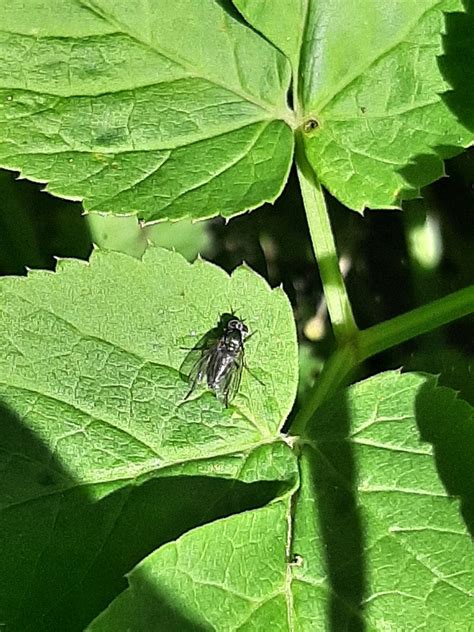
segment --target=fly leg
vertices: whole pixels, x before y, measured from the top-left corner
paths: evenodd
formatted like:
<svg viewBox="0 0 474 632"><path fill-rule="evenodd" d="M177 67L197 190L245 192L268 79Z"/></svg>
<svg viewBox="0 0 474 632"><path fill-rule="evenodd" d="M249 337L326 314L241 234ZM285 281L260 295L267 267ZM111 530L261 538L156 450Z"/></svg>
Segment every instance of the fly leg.
<svg viewBox="0 0 474 632"><path fill-rule="evenodd" d="M246 362L245 356L243 356L242 360L243 366L248 373L262 386L265 386L265 383L261 380L258 377L248 366Z"/></svg>

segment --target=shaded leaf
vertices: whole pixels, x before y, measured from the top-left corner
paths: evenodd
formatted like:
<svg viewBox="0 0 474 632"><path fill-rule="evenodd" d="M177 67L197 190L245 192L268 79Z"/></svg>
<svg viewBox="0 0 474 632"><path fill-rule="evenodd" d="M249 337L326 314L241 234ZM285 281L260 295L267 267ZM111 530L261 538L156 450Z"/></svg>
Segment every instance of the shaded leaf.
<svg viewBox="0 0 474 632"><path fill-rule="evenodd" d="M460 517L458 505L448 494L474 494L467 485L451 488L440 465L439 449L447 449L453 464L464 459L471 464L474 450L472 431L466 452L460 459L454 439L460 438L459 429L472 428L473 410L450 390L438 386L431 376L389 372L359 383L320 408L300 446L301 488L269 505L198 528L153 553L128 574L129 586L88 629L103 632L115 631L123 621L136 632L153 631L157 621L164 621L168 630L256 630L271 627L278 630L353 629L468 629L471 621L472 592L474 563L471 538Z"/></svg>
<svg viewBox="0 0 474 632"><path fill-rule="evenodd" d="M199 524L268 502L287 488L296 477L295 458L278 434L295 398L298 367L294 326L290 305L281 290L271 291L264 281L247 268L239 268L231 277L201 259L191 266L178 254L151 247L141 261L119 253L95 251L90 262L60 261L56 273L34 272L27 277L0 279L0 417L3 431L0 441L0 483L1 567L0 610L9 630L22 632L54 629L81 630L124 586L124 573L155 548ZM231 408L225 409L211 393L203 389L187 402L183 399L189 388L178 372L189 342L211 326L232 303L255 333L247 344L247 365L266 383L264 388L247 371Z"/></svg>
<svg viewBox="0 0 474 632"><path fill-rule="evenodd" d="M368 630L392 629L469 629L471 615L474 557L471 537L450 494L474 497L474 488L454 489L448 483L435 457L438 442L432 437L446 435L454 439L465 425L472 425L473 411L465 402L455 400L454 392L436 386L434 378L424 375L388 372L351 387L344 398L336 398L321 409L308 430L308 446L304 449L302 470L306 473L306 484L313 489L314 500L306 500L308 514L300 509L296 516L295 550L307 561L296 573L309 588L301 604L306 616L319 616L321 607L317 600L323 583L329 590L327 611L336 630L363 620ZM457 450L455 441L451 441L450 459L453 469L463 463L466 455ZM314 538L324 541L323 560L314 551ZM470 445L465 446L467 453L474 454L474 438L471 433ZM311 511L318 520L318 526L307 518Z"/></svg>
<svg viewBox="0 0 474 632"><path fill-rule="evenodd" d="M287 532L286 526L290 503L286 499L254 512L248 512L191 532L153 554L131 572L129 579L130 586L88 629L95 632L106 632L128 626L137 631L156 630L157 620L165 630L233 630L262 629L271 624L282 630L286 629L287 603L287 578L285 554Z"/></svg>

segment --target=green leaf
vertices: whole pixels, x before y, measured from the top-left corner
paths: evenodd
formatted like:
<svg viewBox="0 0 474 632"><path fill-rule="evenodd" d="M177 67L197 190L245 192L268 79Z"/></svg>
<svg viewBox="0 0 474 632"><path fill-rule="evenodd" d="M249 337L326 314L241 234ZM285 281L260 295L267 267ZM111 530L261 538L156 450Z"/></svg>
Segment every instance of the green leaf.
<svg viewBox="0 0 474 632"><path fill-rule="evenodd" d="M60 261L56 273L34 272L27 277L0 279L0 417L3 430L0 440L0 530L0 575L6 579L0 587L0 610L9 630L22 632L54 629L81 630L124 586L123 575L151 551L196 526L226 515L261 505L278 495L297 475L293 454L278 433L294 401L298 371L294 323L290 306L281 289L271 291L265 282L245 266L230 276L200 259L192 266L176 253L151 247L141 261L119 253L95 251L90 262ZM228 410L204 388L185 401L189 386L179 371L188 348L233 306L254 333L246 346L246 365L240 390Z"/></svg>
<svg viewBox="0 0 474 632"><path fill-rule="evenodd" d="M200 527L161 547L128 574L129 586L88 628L94 632L110 632L127 624L138 632L156 630L156 621L164 621L166 630L254 630L267 629L311 631L317 629L357 629L364 625L366 630L468 629L471 622L474 558L471 539L449 494L473 498L472 472L468 474L474 450L473 410L449 389L438 387L433 377L389 372L355 385L323 407L300 443L301 487L270 505ZM473 509L462 511L474 527ZM465 445L465 454L459 454L459 445ZM458 477L452 475L461 464Z"/></svg>
<svg viewBox="0 0 474 632"><path fill-rule="evenodd" d="M152 4L120 1L88 0L80 3L64 0L55 5L54 15L41 7L16 0L0 10L0 21L4 30L0 39L0 95L1 111L0 164L35 180L48 182L48 191L64 197L82 200L86 209L122 213L137 211L143 220L211 217L219 213L227 217L275 199L283 188L291 163L293 136L285 120L292 119L286 104L286 92L290 81L289 66L283 55L224 11L217 3L161 0Z"/></svg>
<svg viewBox="0 0 474 632"><path fill-rule="evenodd" d="M298 368L295 331L289 301L280 289L271 291L264 281L246 267L238 268L231 277L216 267L199 259L192 267L177 253L152 248L146 251L142 262L118 253L96 251L88 264L77 261L60 261L56 274L34 271L28 279L6 278L1 280L2 298L2 330L0 368L3 383L52 398L62 404L75 407L97 419L97 430L110 423L127 434L132 419L141 421L135 429L136 449L146 463L167 463L201 454L202 444L213 450L226 449L231 434L249 443L274 436L285 420L294 401ZM194 346L204 334L217 325L220 315L233 309L245 319L253 335L246 345L246 363L249 369L243 372L241 387L231 409L224 409L213 395L204 391L183 403L189 386L179 373L188 348ZM99 464L102 472L108 471L106 461ZM226 424L226 436L221 435L223 419ZM190 423L190 417L203 423ZM114 458L114 477L118 465Z"/></svg>
<svg viewBox="0 0 474 632"><path fill-rule="evenodd" d="M307 6L307 0L274 0L270 3L265 0L231 0L249 23L253 26L286 55L291 63L294 78L298 73L300 50L304 31Z"/></svg>
<svg viewBox="0 0 474 632"><path fill-rule="evenodd" d="M135 215L110 215L94 213L86 214L87 223L93 243L104 249L118 251L139 258L143 255L147 247L148 243L179 252L189 261L195 260L198 254L202 253L210 246L205 222L198 222L194 223L188 220L183 220L176 222L161 222L157 224L141 226Z"/></svg>
<svg viewBox="0 0 474 632"><path fill-rule="evenodd" d="M145 227L147 239L154 245L169 249L174 249L181 254L189 261L194 261L199 254L205 253L211 247L211 239L206 222L199 222L195 223L188 220L182 220L178 222L165 222L150 226Z"/></svg>
<svg viewBox="0 0 474 632"><path fill-rule="evenodd" d="M197 529L166 545L143 561L129 575L130 587L115 600L110 607L89 626L89 632L108 632L130 628L141 632L156 630L158 620L162 630L176 631L199 630L264 630L271 626L278 630L286 630L288 585L285 554L287 543L287 524L290 510L288 498L256 511L248 512Z"/></svg>
<svg viewBox="0 0 474 632"><path fill-rule="evenodd" d="M142 220L205 218L219 214L228 217L276 199L285 184L293 154L293 130L299 126L310 162L328 191L356 211L368 207L399 207L402 200L419 195L419 188L444 175L442 159L455 154L472 142L469 89L460 81L458 66L472 55L472 38L467 37L469 16L461 12L461 0L396 0L388 6L384 0L350 3L334 0L322 3L311 0L234 0L234 4L256 32L226 11L226 3L209 0L162 0L152 3L100 0L62 0L55 4L54 16L37 0L27 4L16 0L1 7L0 68L0 164L29 178L48 183L47 191L83 202L86 209L126 214L136 212ZM291 79L294 113L286 102Z"/></svg>
<svg viewBox="0 0 474 632"><path fill-rule="evenodd" d="M456 349L447 347L435 349L431 345L429 349L422 349L411 356L405 365L406 371L421 371L439 374L439 381L440 385L449 387L454 390L458 391L460 397L464 399L474 407L474 381L472 377L474 373L474 356L468 353L464 353Z"/></svg>
<svg viewBox="0 0 474 632"><path fill-rule="evenodd" d="M304 134L307 155L319 178L332 194L349 207L361 211L365 207L399 207L401 200L416 196L421 187L442 176L444 172L442 160L473 142L473 135L461 124L440 95L450 89L440 73L437 56L443 53L441 34L444 28L443 11L462 10L462 4L455 0L425 0L415 3L410 0L398 0L388 3L383 0L372 0L362 3L330 0L326 2L310 2L302 53L300 95L304 119L315 119L318 124L307 128Z"/></svg>
<svg viewBox="0 0 474 632"><path fill-rule="evenodd" d="M87 224L91 237L91 241L101 249L121 252L128 255L139 258L144 254L147 244L146 232L140 225L135 215L108 215L96 213L88 213L86 216Z"/></svg>
<svg viewBox="0 0 474 632"><path fill-rule="evenodd" d="M470 535L450 494L460 496L462 504L474 498L473 477L456 477L457 485L452 484L452 474L460 468L468 470L465 458L474 456L473 410L465 401L455 399L454 391L437 386L434 378L425 375L388 372L351 387L345 397L337 397L321 409L309 428L301 466L303 480L313 491L313 497L306 491L307 512L301 506L296 516L294 548L306 562L295 571L301 582L301 609L307 617L318 616L321 610L320 593L325 586L328 590L326 607L335 629L348 629L362 618L368 630L395 629L468 629L471 619L474 554ZM325 543L323 561L314 551L314 538ZM474 529L473 504L468 514L463 511L466 523Z"/></svg>

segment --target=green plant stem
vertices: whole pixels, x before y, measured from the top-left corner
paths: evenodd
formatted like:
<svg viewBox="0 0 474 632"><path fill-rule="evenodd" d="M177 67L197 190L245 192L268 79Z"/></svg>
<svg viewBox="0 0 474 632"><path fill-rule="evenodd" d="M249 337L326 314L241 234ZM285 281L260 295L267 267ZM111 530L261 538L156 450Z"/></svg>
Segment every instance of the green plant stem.
<svg viewBox="0 0 474 632"><path fill-rule="evenodd" d="M341 387L342 383L356 365L357 361L355 355L353 346L348 343L335 351L325 364L323 370L305 404L296 416L291 426L290 431L292 435L302 435L308 422L322 403L331 396Z"/></svg>
<svg viewBox="0 0 474 632"><path fill-rule="evenodd" d="M391 347L423 334L429 332L454 320L474 313L474 284L463 289L404 314L359 332L357 339L358 361L360 362Z"/></svg>
<svg viewBox="0 0 474 632"><path fill-rule="evenodd" d="M464 316L474 313L474 284L426 305L362 331L358 331L352 341L347 340L343 346L339 347L327 361L319 378L304 405L297 415L290 429L291 435L303 435L308 422L323 402L333 395L341 387L351 371L365 359L417 336L421 335Z"/></svg>
<svg viewBox="0 0 474 632"><path fill-rule="evenodd" d="M318 264L329 315L338 346L335 352L327 361L321 374L305 404L296 417L290 429L292 435L304 434L306 425L323 402L335 393L355 366L370 357L400 343L433 330L454 320L474 312L474 285L466 288L392 319L362 331L357 328L341 271L327 209L321 186L305 155L301 131L297 134L296 153L296 161L301 190L314 252Z"/></svg>
<svg viewBox="0 0 474 632"><path fill-rule="evenodd" d="M313 248L319 269L325 297L334 334L339 343L354 337L358 330L353 315L352 310L339 264L337 253L324 196L321 186L314 172L306 158L301 136L297 135L296 156L297 170Z"/></svg>

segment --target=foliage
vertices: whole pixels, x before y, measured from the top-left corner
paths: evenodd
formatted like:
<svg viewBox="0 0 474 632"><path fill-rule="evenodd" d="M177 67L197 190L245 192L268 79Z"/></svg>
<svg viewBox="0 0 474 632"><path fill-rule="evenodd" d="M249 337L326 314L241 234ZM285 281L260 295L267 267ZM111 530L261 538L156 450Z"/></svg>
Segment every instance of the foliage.
<svg viewBox="0 0 474 632"><path fill-rule="evenodd" d="M410 360L413 369L456 364L460 372L438 378L425 372L385 371L351 385L372 357L473 312L474 286L468 280L441 298L434 289L437 251L426 219L434 205L423 188L444 174L444 161L473 142L470 86L459 81L459 65L473 51L468 26L473 16L458 0L58 0L53 10L41 0L13 0L0 9L0 165L46 185L46 190L88 210L88 230L100 248L90 254L83 234L63 253L89 259L60 259L55 272L35 270L26 276L0 278L0 620L11 631L469 629L473 582L474 480L470 468L474 452L470 359L448 349L433 360L428 347ZM333 232L324 188L346 207L362 213L366 208L398 209L405 203L408 255L418 296L412 309L363 329L357 323L357 300L347 292L341 255L355 262L354 220L347 209ZM296 216L285 226L278 199L294 165L324 296L309 327L309 316L296 318L283 288L274 289L248 265L231 273L199 258L192 263L162 246L173 245L189 259L214 246L208 228L190 221L219 216L228 219L271 202L259 240L270 277L277 276L272 251L277 243L283 253L277 261L306 265L307 247ZM240 390L228 409L205 387L191 394L183 364L224 313L234 311L252 332L245 344L245 365ZM2 173L1 190L7 192L1 238L3 272L22 273L23 261L36 267L49 267L50 254L62 254L51 244L48 253L32 218L38 215L34 196L28 188L18 197L15 185ZM329 353L314 359L296 335L310 331L323 338ZM327 308L333 338L325 334L324 315ZM348 254L340 246L345 223Z"/></svg>

